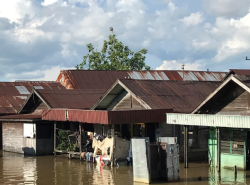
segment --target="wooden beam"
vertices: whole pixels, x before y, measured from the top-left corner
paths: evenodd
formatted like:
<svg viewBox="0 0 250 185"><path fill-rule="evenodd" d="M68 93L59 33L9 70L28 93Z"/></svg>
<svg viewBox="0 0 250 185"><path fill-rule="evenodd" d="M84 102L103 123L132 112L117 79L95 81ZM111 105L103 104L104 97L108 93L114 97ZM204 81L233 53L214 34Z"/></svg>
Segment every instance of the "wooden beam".
<svg viewBox="0 0 250 185"><path fill-rule="evenodd" d="M80 144L79 149L80 155L82 151L82 123L79 123L79 134L80 132L79 137L78 139ZM81 159L81 154L80 156L80 161Z"/></svg>
<svg viewBox="0 0 250 185"><path fill-rule="evenodd" d="M56 122L54 122L54 155L56 158Z"/></svg>
<svg viewBox="0 0 250 185"><path fill-rule="evenodd" d="M184 168L188 168L188 126L185 125L184 128Z"/></svg>
<svg viewBox="0 0 250 185"><path fill-rule="evenodd" d="M221 170L221 147L220 134L220 130L217 126L216 132L217 136L217 169L219 173Z"/></svg>

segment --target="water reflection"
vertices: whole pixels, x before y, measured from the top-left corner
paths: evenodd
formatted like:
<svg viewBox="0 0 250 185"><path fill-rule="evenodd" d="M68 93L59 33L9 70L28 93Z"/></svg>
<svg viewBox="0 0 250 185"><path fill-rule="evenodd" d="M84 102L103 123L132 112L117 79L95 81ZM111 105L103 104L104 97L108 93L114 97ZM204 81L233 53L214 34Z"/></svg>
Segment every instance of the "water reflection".
<svg viewBox="0 0 250 185"><path fill-rule="evenodd" d="M1 157L0 160L0 168L2 169L0 172L0 184L21 184L44 185L117 185L144 185L141 183L133 182L132 166L115 168L103 168L91 163L81 162L78 160L69 160L65 158L51 156L41 157L24 157L23 155L6 152L0 152ZM169 183L170 184L177 185L190 184L195 185L230 184L250 184L249 176L250 172L238 171L236 180L235 178L233 170L225 170L224 168L219 176L215 168L209 168L207 163L190 163L188 169L184 169L183 164L180 164L180 173L181 181ZM168 183L162 182L154 182L155 185L163 185Z"/></svg>

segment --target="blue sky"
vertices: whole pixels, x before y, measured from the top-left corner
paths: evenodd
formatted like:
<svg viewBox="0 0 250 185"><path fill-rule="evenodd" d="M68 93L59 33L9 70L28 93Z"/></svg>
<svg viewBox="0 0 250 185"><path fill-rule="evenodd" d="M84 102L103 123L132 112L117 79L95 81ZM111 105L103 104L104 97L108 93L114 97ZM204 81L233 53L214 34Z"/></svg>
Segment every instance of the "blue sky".
<svg viewBox="0 0 250 185"><path fill-rule="evenodd" d="M9 0L0 2L0 73L0 81L27 80L55 80L61 69L74 68L74 66L82 61L82 57L87 53L86 44L91 42L97 48L101 46L103 41L110 34L109 27L113 27L118 39L135 51L144 48L148 49L146 63L155 69L177 70L181 68L181 63L185 64L187 70L198 70L225 71L231 68L237 68L250 69L250 63L244 59L247 55L250 59L250 0L199 0L118 0Z"/></svg>

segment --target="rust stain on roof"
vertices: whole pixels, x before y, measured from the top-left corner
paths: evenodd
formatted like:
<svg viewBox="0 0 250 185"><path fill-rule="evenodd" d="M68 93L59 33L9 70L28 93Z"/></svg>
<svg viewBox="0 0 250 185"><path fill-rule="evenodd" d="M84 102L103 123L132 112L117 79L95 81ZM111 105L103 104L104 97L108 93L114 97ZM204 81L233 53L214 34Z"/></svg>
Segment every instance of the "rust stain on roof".
<svg viewBox="0 0 250 185"><path fill-rule="evenodd" d="M47 89L57 89L57 90L61 89L65 89L65 88L61 83L57 82L50 82L30 81L26 81L24 82L0 82L0 114L16 114L17 112L25 101L28 96L32 91L34 87L38 87L46 90ZM25 87L24 89L27 93L22 95L22 91L19 91L17 87L19 86L21 87Z"/></svg>
<svg viewBox="0 0 250 185"><path fill-rule="evenodd" d="M57 81L61 81L64 86L68 89L107 89L118 79L129 79L160 80L167 80L184 81L182 80L189 81L220 81L228 74L225 72L189 71L184 71L184 80L183 77L183 71L179 70L162 70L140 71L109 71L105 70L101 71L91 70L62 70L58 76Z"/></svg>
<svg viewBox="0 0 250 185"><path fill-rule="evenodd" d="M193 111L201 102L221 84L221 82L209 82L203 81L205 82L194 81L196 82L190 81L165 81L143 80L127 80L123 79L119 81L124 84L127 88L146 103L150 108L155 109L172 109L176 112L183 113L189 113Z"/></svg>
<svg viewBox="0 0 250 185"><path fill-rule="evenodd" d="M36 91L51 107L52 108L60 108L79 109L90 109L94 104L102 95L104 92L104 90L36 90Z"/></svg>

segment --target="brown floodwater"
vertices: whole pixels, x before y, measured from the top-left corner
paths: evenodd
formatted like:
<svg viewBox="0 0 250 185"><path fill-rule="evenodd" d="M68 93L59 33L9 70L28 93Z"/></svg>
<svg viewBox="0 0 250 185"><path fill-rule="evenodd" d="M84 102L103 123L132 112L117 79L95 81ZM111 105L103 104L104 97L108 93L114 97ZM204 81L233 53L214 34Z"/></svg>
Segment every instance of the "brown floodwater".
<svg viewBox="0 0 250 185"><path fill-rule="evenodd" d="M50 156L34 157L24 157L23 155L0 151L0 184L19 184L42 185L142 185L142 183L137 183L133 182L133 172L131 166L127 166L116 168L107 167L102 169L98 165L81 161L77 159L69 160L66 158ZM234 178L234 174L232 170L228 170L222 169L220 181L218 179L218 175L216 171L209 168L207 163L190 163L188 169L184 169L182 164L180 164L180 175L181 181L167 184L179 185L188 184L206 185L209 184L250 184L250 171L244 172L238 170L237 179ZM154 185L163 185L168 183L162 182L155 182ZM197 177L202 177L200 182Z"/></svg>

